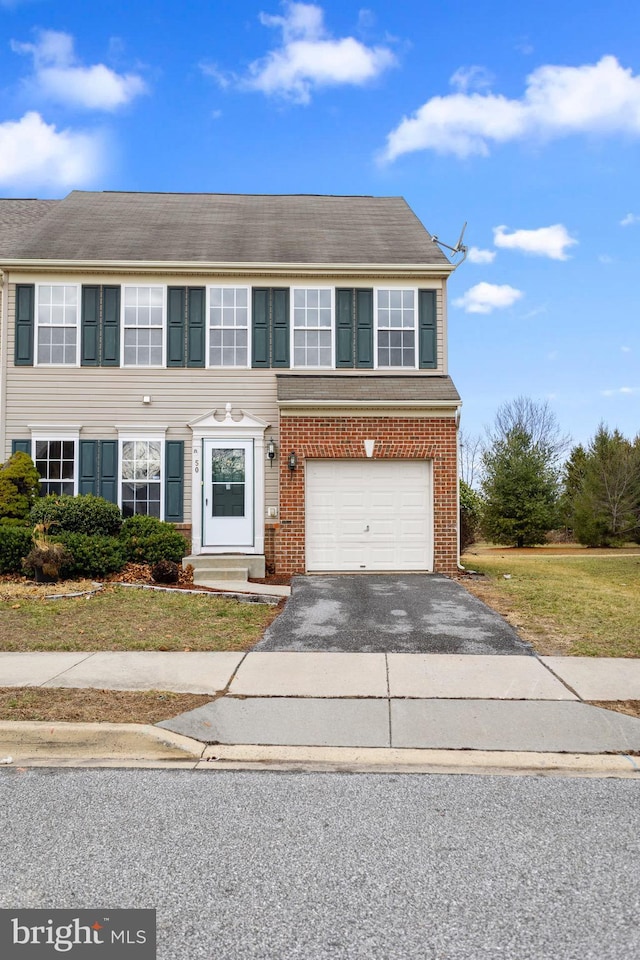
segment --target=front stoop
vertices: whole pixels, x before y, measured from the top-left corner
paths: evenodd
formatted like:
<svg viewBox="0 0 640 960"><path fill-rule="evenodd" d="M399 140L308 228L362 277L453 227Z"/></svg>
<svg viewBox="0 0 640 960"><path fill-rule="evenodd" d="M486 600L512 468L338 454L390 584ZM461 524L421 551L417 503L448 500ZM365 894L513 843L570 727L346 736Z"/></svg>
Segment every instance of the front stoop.
<svg viewBox="0 0 640 960"><path fill-rule="evenodd" d="M208 586L223 580L227 581L244 582L248 581L249 577L260 578L265 577L265 555L229 554L218 554L216 555L194 555L183 558L182 564L185 569L189 565L193 566L194 576L194 584L198 586Z"/></svg>

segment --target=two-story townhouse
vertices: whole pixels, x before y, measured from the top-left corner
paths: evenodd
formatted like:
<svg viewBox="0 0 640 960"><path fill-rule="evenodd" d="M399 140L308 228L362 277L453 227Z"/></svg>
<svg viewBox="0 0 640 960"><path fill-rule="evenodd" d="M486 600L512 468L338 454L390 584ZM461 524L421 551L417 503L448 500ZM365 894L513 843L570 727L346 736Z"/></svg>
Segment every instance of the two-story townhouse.
<svg viewBox="0 0 640 960"><path fill-rule="evenodd" d="M328 571L456 571L458 557L457 434L460 399L447 370L446 281L453 267L402 198L73 192L61 201L0 201L2 303L0 456L23 449L34 457L45 492L96 493L119 504L125 516L145 512L180 525L191 538L193 558L216 557L261 576L266 567L281 574Z"/></svg>

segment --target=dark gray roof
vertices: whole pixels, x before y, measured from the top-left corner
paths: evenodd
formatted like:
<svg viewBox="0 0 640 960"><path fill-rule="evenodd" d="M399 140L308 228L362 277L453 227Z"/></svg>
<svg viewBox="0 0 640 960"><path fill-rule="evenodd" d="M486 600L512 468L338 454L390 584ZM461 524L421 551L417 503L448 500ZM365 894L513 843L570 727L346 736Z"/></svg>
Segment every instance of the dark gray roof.
<svg viewBox="0 0 640 960"><path fill-rule="evenodd" d="M349 403L368 402L414 402L419 405L434 401L450 401L455 404L461 400L450 376L425 374L408 375L370 374L361 371L358 375L326 374L303 375L295 374L277 374L277 392L279 401L290 402L302 401L323 403L328 401Z"/></svg>
<svg viewBox="0 0 640 960"><path fill-rule="evenodd" d="M0 199L0 256L13 257L14 253L43 218L49 214L60 201L54 200L24 199Z"/></svg>
<svg viewBox="0 0 640 960"><path fill-rule="evenodd" d="M20 259L115 261L179 261L213 263L238 263L311 264L318 263L401 264L417 265L450 263L402 197L283 195L170 194L75 191L57 205L52 213L11 255Z"/></svg>

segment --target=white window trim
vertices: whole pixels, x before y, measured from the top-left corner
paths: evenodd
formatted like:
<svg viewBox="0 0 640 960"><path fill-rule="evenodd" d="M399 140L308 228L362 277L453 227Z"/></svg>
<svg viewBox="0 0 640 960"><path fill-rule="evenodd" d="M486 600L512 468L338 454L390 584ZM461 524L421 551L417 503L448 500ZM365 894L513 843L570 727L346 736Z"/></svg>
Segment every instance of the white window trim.
<svg viewBox="0 0 640 960"><path fill-rule="evenodd" d="M419 369L419 308L418 287L402 285L404 286L386 286L374 288L374 369L379 369L387 371L400 371L415 370ZM413 366L379 366L378 357L378 307L379 295L381 291L399 291L404 291L411 290L414 294L414 351L415 361ZM406 330L410 328L385 328L384 329Z"/></svg>
<svg viewBox="0 0 640 960"><path fill-rule="evenodd" d="M47 428L37 427L30 427L31 431L31 457L35 465L36 457L36 443L39 441L74 441L74 462L73 495L77 496L79 487L79 438L80 429L66 427L62 427L58 429L54 427Z"/></svg>
<svg viewBox="0 0 640 960"><path fill-rule="evenodd" d="M252 361L252 290L251 286L244 284L222 284L207 284L205 311L206 315L205 360L205 365L208 369L233 370L251 369ZM212 289L245 289L247 293L247 366L211 365L210 360L210 335L211 331L210 318L210 298ZM237 327L228 329L242 329Z"/></svg>
<svg viewBox="0 0 640 960"><path fill-rule="evenodd" d="M165 510L165 493L166 473L165 468L166 428L161 428L150 431L147 427L136 430L129 427L124 430L118 430L118 506L122 512L122 490L123 478L122 474L123 452L123 446L125 442L136 441L151 441L160 443L161 450L160 503L160 520L164 522Z"/></svg>
<svg viewBox="0 0 640 960"><path fill-rule="evenodd" d="M336 368L336 331L335 288L331 286L307 284L291 287L289 308L290 316L289 320L290 332L290 368L302 370L331 370ZM294 334L296 329L308 331L309 327L295 328L294 321L294 303L296 290L329 290L331 298L331 320L329 328L319 327L314 329L323 330L329 330L331 339L331 361L329 365L299 365L295 363L294 346Z"/></svg>
<svg viewBox="0 0 640 960"><path fill-rule="evenodd" d="M146 370L167 368L167 284L150 282L148 283L139 283L121 284L121 300L120 309L121 313L120 322L120 367L124 369L131 369ZM145 365L135 364L125 364L124 360L125 352L125 329L129 329L125 325L125 289L137 289L142 287L158 287L162 289L163 293L162 316L162 363ZM145 329L143 326L130 329Z"/></svg>
<svg viewBox="0 0 640 960"><path fill-rule="evenodd" d="M39 282L35 284L34 323L33 365L50 368L75 368L81 366L81 347L82 289L81 284L74 282L54 281L56 282ZM77 291L77 318L75 327L76 331L76 363L46 363L38 361L38 332L40 327L49 328L56 325L39 323L39 309L40 289L44 286L56 287L55 286L75 287Z"/></svg>

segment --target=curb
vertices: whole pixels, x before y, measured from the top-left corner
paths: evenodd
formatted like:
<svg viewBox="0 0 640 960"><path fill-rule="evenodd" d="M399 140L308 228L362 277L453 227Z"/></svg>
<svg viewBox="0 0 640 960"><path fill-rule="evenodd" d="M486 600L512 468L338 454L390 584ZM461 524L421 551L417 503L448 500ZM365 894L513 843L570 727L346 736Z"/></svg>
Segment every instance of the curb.
<svg viewBox="0 0 640 960"><path fill-rule="evenodd" d="M198 741L152 725L96 723L84 724L19 721L2 721L0 725L0 760L11 757L11 763L2 764L5 769L43 766L58 767L175 768L214 772L224 770L307 772L447 774L515 776L553 776L640 779L640 759L623 754L577 754L463 750L281 746L223 745L207 746Z"/></svg>

